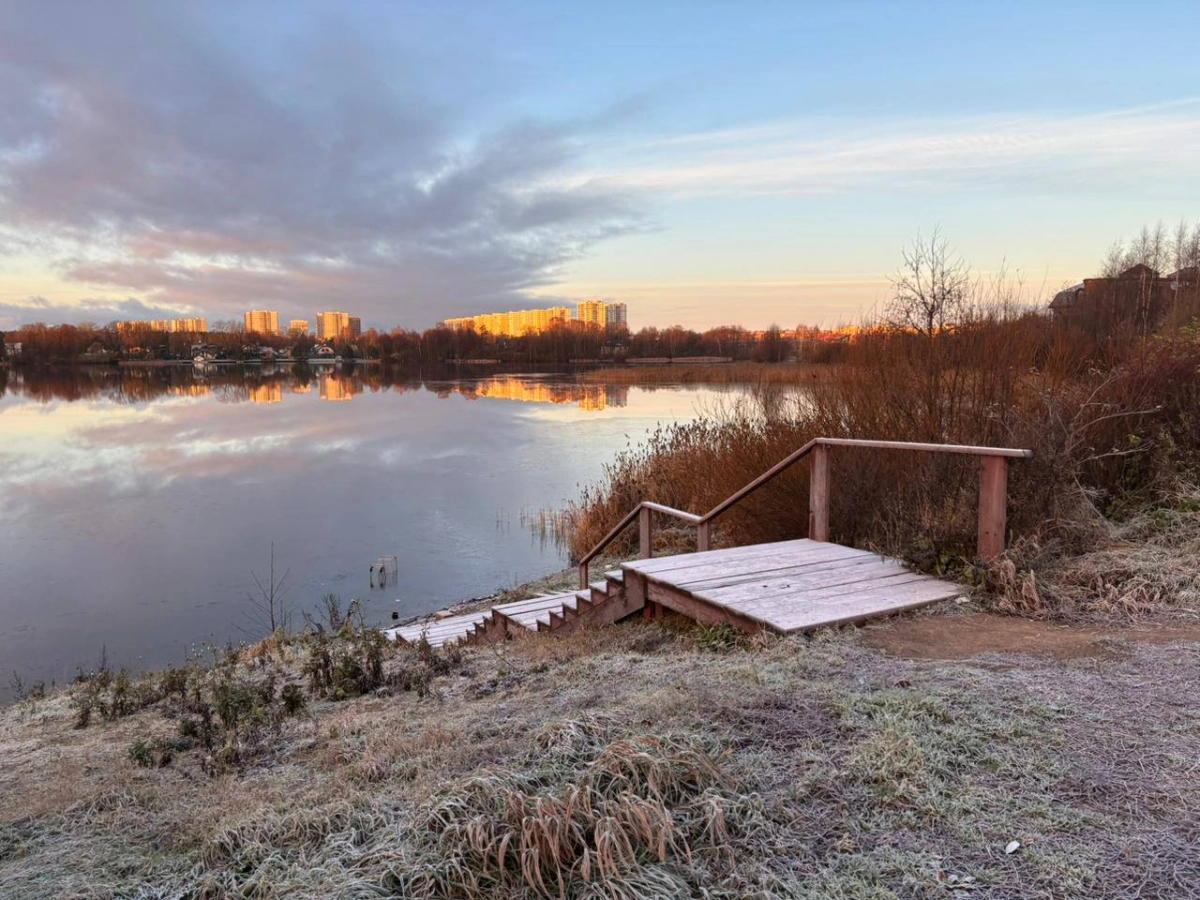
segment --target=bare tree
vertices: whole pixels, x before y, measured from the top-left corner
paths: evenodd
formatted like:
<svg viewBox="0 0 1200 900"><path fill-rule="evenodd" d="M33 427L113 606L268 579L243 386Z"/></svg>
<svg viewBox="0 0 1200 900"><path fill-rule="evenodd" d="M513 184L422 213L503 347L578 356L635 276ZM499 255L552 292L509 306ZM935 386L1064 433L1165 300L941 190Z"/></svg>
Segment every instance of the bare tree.
<svg viewBox="0 0 1200 900"><path fill-rule="evenodd" d="M275 572L274 545L272 541L270 555L270 565L268 582L264 584L254 572L251 573L259 592L258 596L248 595L247 600L250 607L247 614L249 619L260 628L274 634L281 629L286 633L290 625L291 613L284 599L289 588L285 583L290 570L286 570L277 580Z"/></svg>
<svg viewBox="0 0 1200 900"><path fill-rule="evenodd" d="M903 251L902 265L892 279L892 297L885 307L884 317L886 324L931 338L957 322L967 310L973 279L969 267L951 249L938 228L927 240L918 235L911 246Z"/></svg>

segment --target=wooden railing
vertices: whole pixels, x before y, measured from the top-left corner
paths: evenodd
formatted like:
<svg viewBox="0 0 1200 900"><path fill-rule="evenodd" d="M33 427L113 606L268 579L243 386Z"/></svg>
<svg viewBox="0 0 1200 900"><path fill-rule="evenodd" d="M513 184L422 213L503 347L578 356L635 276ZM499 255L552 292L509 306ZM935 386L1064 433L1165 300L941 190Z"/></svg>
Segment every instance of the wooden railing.
<svg viewBox="0 0 1200 900"><path fill-rule="evenodd" d="M639 558L646 559L653 556L653 512L666 515L697 526L697 551L710 550L711 526L714 519L805 457L811 455L809 538L820 541L829 541L830 449L834 447L848 447L947 453L978 456L981 462L979 495L977 555L984 561L991 560L1003 552L1006 527L1007 475L1008 460L1014 458L1032 458L1032 450L959 445L816 437L701 516L649 501L643 501L636 506L579 561L580 589L588 587L590 562L637 519L639 531Z"/></svg>

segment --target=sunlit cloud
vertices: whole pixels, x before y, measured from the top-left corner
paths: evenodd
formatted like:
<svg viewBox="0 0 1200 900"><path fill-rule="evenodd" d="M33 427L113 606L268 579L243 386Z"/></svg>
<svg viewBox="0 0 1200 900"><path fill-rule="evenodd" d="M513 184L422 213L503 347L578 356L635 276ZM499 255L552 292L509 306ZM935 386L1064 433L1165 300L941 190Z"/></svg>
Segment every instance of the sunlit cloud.
<svg viewBox="0 0 1200 900"><path fill-rule="evenodd" d="M459 114L419 90L436 72L401 84L391 60L404 47L384 48L350 26L305 36L271 72L229 52L187 12L166 7L78 7L70 30L60 28L60 11L30 3L0 12L0 241L20 246L80 293L132 292L155 309L201 310L211 319L236 318L250 301L304 314L334 303L386 328L402 318L419 325L508 301L529 287L552 280L557 270L606 238L638 227L642 214L634 196L610 185L550 183L553 175L571 170L579 155L579 131L593 125L517 118L465 133L456 121ZM469 87L462 86L458 101L470 104Z"/></svg>
<svg viewBox="0 0 1200 900"><path fill-rule="evenodd" d="M651 189L681 196L780 193L813 194L870 190L890 192L992 190L1001 187L1039 192L1117 190L1152 179L1186 180L1200 176L1200 156L1193 151L1200 141L1200 98L1090 115L1055 116L1038 114L951 119L885 120L874 123L815 120L679 135L627 151L627 160L606 173L613 184L625 188Z"/></svg>

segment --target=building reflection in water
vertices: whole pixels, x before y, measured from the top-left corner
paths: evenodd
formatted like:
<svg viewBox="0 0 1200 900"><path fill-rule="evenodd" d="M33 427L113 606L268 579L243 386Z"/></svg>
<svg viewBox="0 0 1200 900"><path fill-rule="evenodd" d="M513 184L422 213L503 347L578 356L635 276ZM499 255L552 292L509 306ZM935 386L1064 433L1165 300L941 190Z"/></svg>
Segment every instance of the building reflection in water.
<svg viewBox="0 0 1200 900"><path fill-rule="evenodd" d="M255 404L277 404L283 402L283 385L279 382L273 381L249 386L249 399Z"/></svg>
<svg viewBox="0 0 1200 900"><path fill-rule="evenodd" d="M493 375L480 378L463 378L448 370L442 378L423 377L418 373L374 369L318 370L301 366L264 370L249 376L234 368L211 367L201 372L175 367L137 369L91 368L64 372L4 371L4 391L45 403L57 399L76 400L104 395L122 402L145 402L160 396L187 398L216 398L225 403L281 404L285 394L312 395L314 381L321 400L344 402L365 391L401 393L424 390L443 398L457 394L470 399L488 398L527 403L576 404L582 411L599 411L628 404L629 387L618 385L582 384L550 376Z"/></svg>
<svg viewBox="0 0 1200 900"><path fill-rule="evenodd" d="M327 401L351 401L355 394L363 393L362 381L332 372L321 372L319 376L318 391L320 398Z"/></svg>
<svg viewBox="0 0 1200 900"><path fill-rule="evenodd" d="M480 397L521 402L567 404L576 402L583 411L600 411L610 406L625 407L628 400L628 387L622 386L552 382L511 377L496 377L489 379L455 385L454 390L469 397Z"/></svg>
<svg viewBox="0 0 1200 900"><path fill-rule="evenodd" d="M212 391L211 386L205 383L199 382L200 383L180 384L172 384L167 386L165 392L168 396L187 397L206 397L210 395Z"/></svg>

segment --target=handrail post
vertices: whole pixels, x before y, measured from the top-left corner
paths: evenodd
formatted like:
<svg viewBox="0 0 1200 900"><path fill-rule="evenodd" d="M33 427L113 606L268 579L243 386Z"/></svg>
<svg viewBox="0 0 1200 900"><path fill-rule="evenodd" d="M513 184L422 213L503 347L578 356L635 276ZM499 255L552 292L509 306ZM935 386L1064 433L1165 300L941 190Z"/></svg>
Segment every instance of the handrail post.
<svg viewBox="0 0 1200 900"><path fill-rule="evenodd" d="M652 559L653 548L652 535L652 510L643 506L639 511L639 545L640 559Z"/></svg>
<svg viewBox="0 0 1200 900"><path fill-rule="evenodd" d="M829 538L830 461L828 447L818 443L813 449L811 456L809 527L809 539L817 541L827 542Z"/></svg>
<svg viewBox="0 0 1200 900"><path fill-rule="evenodd" d="M588 588L589 574L589 562L583 562L578 565L579 581L579 588L582 590Z"/></svg>
<svg viewBox="0 0 1200 900"><path fill-rule="evenodd" d="M1007 490L1007 458L999 456L982 456L980 472L978 534L977 554L983 561L991 561L1003 552L1005 545Z"/></svg>
<svg viewBox="0 0 1200 900"><path fill-rule="evenodd" d="M707 521L703 521L697 525L697 552L704 552L710 550L711 536L711 524Z"/></svg>

